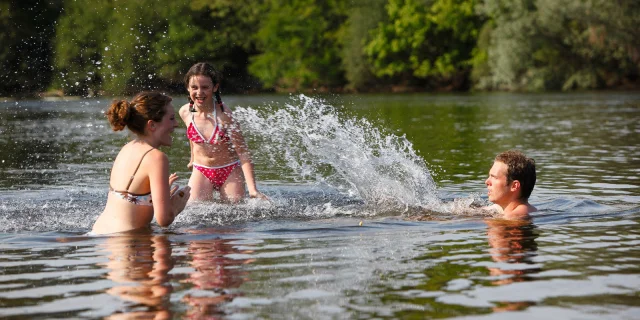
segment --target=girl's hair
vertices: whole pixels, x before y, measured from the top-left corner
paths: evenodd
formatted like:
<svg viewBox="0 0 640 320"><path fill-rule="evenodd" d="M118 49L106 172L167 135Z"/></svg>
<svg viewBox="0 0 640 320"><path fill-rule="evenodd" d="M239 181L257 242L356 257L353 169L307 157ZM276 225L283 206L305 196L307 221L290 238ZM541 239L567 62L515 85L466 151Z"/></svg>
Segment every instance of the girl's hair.
<svg viewBox="0 0 640 320"><path fill-rule="evenodd" d="M118 131L122 130L126 127L135 134L143 135L146 124L148 120L160 122L166 113L166 107L172 100L172 98L159 92L141 92L134 97L131 101L123 100L114 100L107 111L106 115L113 130Z"/></svg>
<svg viewBox="0 0 640 320"><path fill-rule="evenodd" d="M184 78L185 87L188 88L190 79L194 76L200 75L209 77L212 81L214 86L217 84L220 84L222 77L220 73L210 64L206 62L200 62L195 64L189 69ZM217 104L221 104L222 102L220 95L220 86L218 86L217 90L214 92ZM191 106L195 103L192 100L190 96L187 97ZM190 107L191 111L194 112L193 107Z"/></svg>

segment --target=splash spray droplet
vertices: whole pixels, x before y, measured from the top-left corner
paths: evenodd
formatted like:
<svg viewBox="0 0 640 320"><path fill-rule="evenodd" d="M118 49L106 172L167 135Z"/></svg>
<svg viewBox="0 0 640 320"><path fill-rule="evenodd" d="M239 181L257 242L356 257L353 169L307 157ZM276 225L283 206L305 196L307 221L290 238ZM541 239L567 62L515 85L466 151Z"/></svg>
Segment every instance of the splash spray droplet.
<svg viewBox="0 0 640 320"><path fill-rule="evenodd" d="M257 109L237 107L234 113L241 122L241 126L258 141L256 154L265 154L269 163L276 167L284 167L292 172L292 176L299 181L330 185L345 194L358 198L370 205L388 208L394 207L398 209L409 207L433 208L440 204L434 182L423 158L417 155L411 142L405 137L378 128L366 119L349 117L339 113L336 109L322 100L300 95L291 95L291 102L281 106L267 106Z"/></svg>

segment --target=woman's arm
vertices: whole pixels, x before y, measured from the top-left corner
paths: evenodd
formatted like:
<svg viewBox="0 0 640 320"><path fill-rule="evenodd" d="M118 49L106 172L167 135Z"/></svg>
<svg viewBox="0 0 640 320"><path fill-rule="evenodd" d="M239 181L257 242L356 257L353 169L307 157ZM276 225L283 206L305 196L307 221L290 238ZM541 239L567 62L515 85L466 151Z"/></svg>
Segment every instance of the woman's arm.
<svg viewBox="0 0 640 320"><path fill-rule="evenodd" d="M148 169L152 200L154 210L154 214L157 222L160 226L165 227L169 226L174 220L177 215L183 210L189 197L189 187L185 187L180 192L176 192L178 186L170 187L169 162L167 155L158 150L151 151L144 162L149 161ZM183 193L181 197L179 193Z"/></svg>

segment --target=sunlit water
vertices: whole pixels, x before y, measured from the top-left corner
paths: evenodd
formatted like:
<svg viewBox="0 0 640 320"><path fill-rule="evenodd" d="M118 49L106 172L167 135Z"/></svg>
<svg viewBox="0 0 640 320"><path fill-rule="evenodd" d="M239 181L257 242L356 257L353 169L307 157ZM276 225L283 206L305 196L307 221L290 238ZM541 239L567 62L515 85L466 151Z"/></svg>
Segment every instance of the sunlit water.
<svg viewBox="0 0 640 320"><path fill-rule="evenodd" d="M216 203L189 206L168 230L155 226L149 234L91 237L84 236L105 205L111 162L129 136L111 131L103 114L109 99L65 101L0 101L0 316L7 318L220 318L243 319L268 318L435 318L454 317L493 318L636 319L640 312L640 94L584 94L384 95L307 97L302 95L227 97L251 147L260 189L273 200L269 203L252 200L235 207ZM540 209L529 223L508 222L492 218L476 208L487 203L483 182L496 153L512 148L520 148L537 161L538 181L530 201ZM183 185L188 179L188 146L183 127L176 132L172 149L165 149Z"/></svg>

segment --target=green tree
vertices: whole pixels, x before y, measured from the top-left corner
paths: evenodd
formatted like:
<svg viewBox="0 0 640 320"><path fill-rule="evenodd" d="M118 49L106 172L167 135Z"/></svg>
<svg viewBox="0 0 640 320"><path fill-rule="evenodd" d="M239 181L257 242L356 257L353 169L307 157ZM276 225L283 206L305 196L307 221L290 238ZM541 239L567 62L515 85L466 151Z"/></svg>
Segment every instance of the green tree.
<svg viewBox="0 0 640 320"><path fill-rule="evenodd" d="M441 85L448 82L454 87L459 87L465 84L454 79L466 79L464 75L470 70L472 54L478 33L483 21L474 11L476 0L389 0L386 6L387 20L376 28L373 39L367 44L366 52L374 68L375 74L380 77L390 77L399 81L410 83L413 79L433 79Z"/></svg>
<svg viewBox="0 0 640 320"><path fill-rule="evenodd" d="M208 61L215 65L223 74L223 90L237 91L252 90L256 86L257 80L249 75L247 69L250 55L255 54L255 42L252 36L257 30L261 6L249 0L194 0L183 2L171 2L161 10L167 19L167 30L165 35L157 41L154 47L157 53L155 64L161 76L182 88L182 78L190 66L199 61Z"/></svg>
<svg viewBox="0 0 640 320"><path fill-rule="evenodd" d="M163 79L159 78L154 63L158 53L154 45L165 35L167 20L155 7L159 4L153 0L140 0L130 2L118 3L113 9L106 39L105 47L103 53L103 65L104 74L102 88L109 93L132 93L140 90L155 89L164 86Z"/></svg>
<svg viewBox="0 0 640 320"><path fill-rule="evenodd" d="M47 89L52 76L51 63L51 44L54 33L54 25L61 9L62 0L43 1L35 0L26 0L22 1L0 1L0 52L0 63L2 70L0 77L0 95L27 95Z"/></svg>
<svg viewBox="0 0 640 320"><path fill-rule="evenodd" d="M153 49L153 44L162 36L165 26L164 19L153 9L157 2L149 0L122 3L112 0L65 1L64 14L60 20L56 41L56 65L61 75L57 83L61 84L66 93L77 94L89 94L101 91L110 94L130 93L143 89L154 89L161 80L157 78L153 63L156 53Z"/></svg>
<svg viewBox="0 0 640 320"><path fill-rule="evenodd" d="M257 47L260 53L252 57L249 71L263 82L265 87L288 90L292 89L341 87L345 84L340 56L339 31L346 18L346 8L345 1L335 0L322 1L316 0L265 0L264 13L258 30L256 34Z"/></svg>
<svg viewBox="0 0 640 320"><path fill-rule="evenodd" d="M486 29L487 33L480 41L478 59L474 60L476 70L473 75L478 89L525 90L529 91L550 90L592 89L624 85L637 79L640 71L640 32L637 26L640 21L640 3L632 0L597 0L591 1L573 0L560 2L549 0L520 0L516 1L496 0L485 0L480 10L492 20Z"/></svg>
<svg viewBox="0 0 640 320"><path fill-rule="evenodd" d="M111 16L114 9L112 0L94 0L89 6L87 1L65 1L64 8L56 26L54 65L56 70L56 75L53 81L54 87L62 89L66 94L79 95L93 94L101 89L103 77L108 74L109 68L103 62L103 54L108 45L107 39Z"/></svg>
<svg viewBox="0 0 640 320"><path fill-rule="evenodd" d="M199 61L209 61L218 67L229 80L230 88L238 90L251 85L257 81L248 75L247 68L249 56L254 47L251 35L257 27L256 21L260 11L247 0L233 1L227 0L186 0L172 1L159 6L156 0L144 0L124 3L113 0L83 1L66 1L65 12L58 26L56 42L56 66L60 74L56 84L71 94L83 94L99 92L110 94L132 93L144 89L172 88L176 91L183 92L182 77L191 65Z"/></svg>
<svg viewBox="0 0 640 320"><path fill-rule="evenodd" d="M341 56L347 82L350 89L360 91L373 89L381 82L374 74L373 69L367 59L365 51L365 46L372 39L371 30L382 22L385 16L385 11L384 7L379 5L380 0L356 0L351 2L347 11L348 17L343 26L339 38L342 49Z"/></svg>

